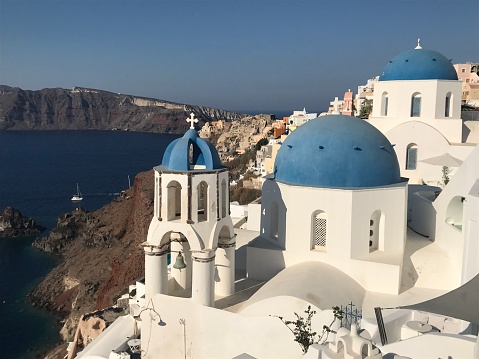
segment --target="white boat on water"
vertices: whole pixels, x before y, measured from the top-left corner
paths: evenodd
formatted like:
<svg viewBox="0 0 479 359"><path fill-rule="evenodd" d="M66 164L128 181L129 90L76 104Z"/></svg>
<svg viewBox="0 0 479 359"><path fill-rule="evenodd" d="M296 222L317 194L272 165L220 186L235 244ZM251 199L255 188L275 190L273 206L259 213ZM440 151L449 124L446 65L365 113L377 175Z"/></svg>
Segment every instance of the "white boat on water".
<svg viewBox="0 0 479 359"><path fill-rule="evenodd" d="M74 202L78 201L82 201L83 199L81 192L80 193L78 182L77 185L77 194L74 194L71 199L71 201L75 201Z"/></svg>

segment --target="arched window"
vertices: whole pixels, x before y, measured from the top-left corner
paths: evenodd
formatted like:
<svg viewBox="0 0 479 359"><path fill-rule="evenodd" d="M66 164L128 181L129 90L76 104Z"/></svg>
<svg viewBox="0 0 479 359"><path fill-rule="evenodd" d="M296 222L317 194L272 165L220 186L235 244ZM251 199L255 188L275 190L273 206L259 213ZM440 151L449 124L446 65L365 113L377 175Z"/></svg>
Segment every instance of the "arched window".
<svg viewBox="0 0 479 359"><path fill-rule="evenodd" d="M420 93L416 93L412 95L411 100L411 111L410 116L413 117L420 117L421 113L421 95Z"/></svg>
<svg viewBox="0 0 479 359"><path fill-rule="evenodd" d="M221 217L224 218L226 217L227 209L227 189L226 180L224 179L222 180L221 189Z"/></svg>
<svg viewBox="0 0 479 359"><path fill-rule="evenodd" d="M277 203L273 201L271 205L270 227L270 237L277 240L278 238L278 224L279 211Z"/></svg>
<svg viewBox="0 0 479 359"><path fill-rule="evenodd" d="M381 116L387 116L388 114L388 94L387 92L383 92L382 96L381 107Z"/></svg>
<svg viewBox="0 0 479 359"><path fill-rule="evenodd" d="M168 221L177 219L181 219L181 190L182 188L179 182L175 181L171 181L167 186L167 219Z"/></svg>
<svg viewBox="0 0 479 359"><path fill-rule="evenodd" d="M450 92L448 92L445 99L445 117L451 117L451 113L452 97L452 93Z"/></svg>
<svg viewBox="0 0 479 359"><path fill-rule="evenodd" d="M327 241L327 214L323 211L317 211L313 213L312 220L312 242L311 249L326 249Z"/></svg>
<svg viewBox="0 0 479 359"><path fill-rule="evenodd" d="M445 222L450 225L462 231L463 223L463 203L465 198L460 196L456 196L451 199L448 205L446 212Z"/></svg>
<svg viewBox="0 0 479 359"><path fill-rule="evenodd" d="M406 161L406 170L415 170L417 166L418 147L416 144L412 143L407 146Z"/></svg>
<svg viewBox="0 0 479 359"><path fill-rule="evenodd" d="M203 181L198 184L197 190L198 196L198 222L206 221L207 219L208 201L208 184L204 181Z"/></svg>
<svg viewBox="0 0 479 359"><path fill-rule="evenodd" d="M194 151L193 144L190 143L189 147L188 156L188 164L190 169L193 169L194 167L194 160L193 155L194 157Z"/></svg>

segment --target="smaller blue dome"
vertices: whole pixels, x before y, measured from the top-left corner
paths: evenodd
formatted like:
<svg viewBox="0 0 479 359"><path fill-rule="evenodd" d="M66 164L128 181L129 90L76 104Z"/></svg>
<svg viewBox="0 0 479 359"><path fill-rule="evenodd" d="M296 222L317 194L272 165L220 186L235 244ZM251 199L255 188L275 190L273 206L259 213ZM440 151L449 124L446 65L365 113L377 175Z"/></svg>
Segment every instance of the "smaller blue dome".
<svg viewBox="0 0 479 359"><path fill-rule="evenodd" d="M199 168L208 170L221 169L223 168L217 151L213 144L199 137L197 132L193 129L191 129L186 132L184 136L171 142L166 149L163 156L162 165L170 170L177 171L189 171L194 169L194 166L202 166ZM190 149L192 147L192 157L190 160Z"/></svg>
<svg viewBox="0 0 479 359"><path fill-rule="evenodd" d="M393 58L385 67L378 81L405 80L458 80L457 74L454 67L448 59L438 52L430 50L426 50L421 48L417 48L402 53Z"/></svg>

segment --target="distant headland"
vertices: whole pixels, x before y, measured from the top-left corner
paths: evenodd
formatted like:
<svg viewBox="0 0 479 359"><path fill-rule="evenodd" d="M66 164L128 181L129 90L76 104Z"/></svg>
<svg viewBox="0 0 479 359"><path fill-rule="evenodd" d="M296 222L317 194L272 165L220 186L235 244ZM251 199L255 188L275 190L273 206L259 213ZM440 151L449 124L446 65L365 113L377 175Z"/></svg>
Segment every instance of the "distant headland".
<svg viewBox="0 0 479 359"><path fill-rule="evenodd" d="M230 121L246 117L246 114L193 105L183 104L162 100L81 87L75 87L71 89L55 88L49 88L35 91L0 85L0 130L83 130L87 129L104 130L118 130L163 133L183 133L187 130L188 126L184 120L192 112L199 120L199 127L208 122L218 120Z"/></svg>

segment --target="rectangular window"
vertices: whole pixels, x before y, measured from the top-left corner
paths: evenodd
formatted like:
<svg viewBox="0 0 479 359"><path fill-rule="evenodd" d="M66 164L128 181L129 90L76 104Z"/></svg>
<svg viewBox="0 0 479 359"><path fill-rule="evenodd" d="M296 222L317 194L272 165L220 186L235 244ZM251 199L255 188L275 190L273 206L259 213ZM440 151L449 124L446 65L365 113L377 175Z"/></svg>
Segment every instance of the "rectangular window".
<svg viewBox="0 0 479 359"><path fill-rule="evenodd" d="M409 170L415 170L417 165L417 147L412 147L407 150L407 152L406 169Z"/></svg>

